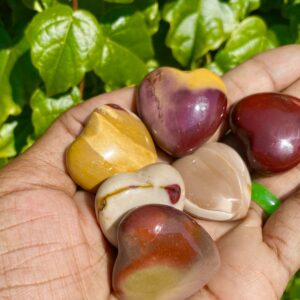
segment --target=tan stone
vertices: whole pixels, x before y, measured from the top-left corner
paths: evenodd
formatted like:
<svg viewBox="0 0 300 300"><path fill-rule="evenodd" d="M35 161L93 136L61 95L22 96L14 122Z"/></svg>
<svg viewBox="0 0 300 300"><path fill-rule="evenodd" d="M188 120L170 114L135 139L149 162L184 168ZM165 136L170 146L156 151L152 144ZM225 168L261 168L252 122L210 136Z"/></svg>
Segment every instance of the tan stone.
<svg viewBox="0 0 300 300"><path fill-rule="evenodd" d="M191 155L184 157L174 162L173 166L179 171L183 178L186 190L186 195L185 210L189 213L200 218L215 220L234 220L242 218L246 216L250 204L251 196L251 179L246 165L237 152L227 145L220 143L207 143L196 151Z"/></svg>

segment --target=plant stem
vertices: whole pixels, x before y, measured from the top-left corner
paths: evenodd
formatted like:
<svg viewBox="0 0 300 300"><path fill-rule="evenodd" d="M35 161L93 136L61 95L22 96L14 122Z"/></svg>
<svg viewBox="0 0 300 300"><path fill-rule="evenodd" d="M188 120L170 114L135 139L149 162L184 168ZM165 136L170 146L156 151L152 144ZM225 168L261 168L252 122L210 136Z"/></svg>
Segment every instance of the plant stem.
<svg viewBox="0 0 300 300"><path fill-rule="evenodd" d="M209 51L206 55L206 64L210 64L212 61L211 53Z"/></svg>
<svg viewBox="0 0 300 300"><path fill-rule="evenodd" d="M85 85L85 81L83 78L79 84L79 88L82 101L83 100L84 92Z"/></svg>
<svg viewBox="0 0 300 300"><path fill-rule="evenodd" d="M78 0L72 0L72 7L74 11L78 10Z"/></svg>

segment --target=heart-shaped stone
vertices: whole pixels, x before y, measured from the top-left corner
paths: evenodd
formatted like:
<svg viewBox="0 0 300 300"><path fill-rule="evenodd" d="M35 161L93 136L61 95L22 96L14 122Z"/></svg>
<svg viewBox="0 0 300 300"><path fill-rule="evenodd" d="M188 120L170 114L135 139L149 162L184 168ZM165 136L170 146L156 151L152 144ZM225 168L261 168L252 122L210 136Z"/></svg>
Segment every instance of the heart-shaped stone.
<svg viewBox="0 0 300 300"><path fill-rule="evenodd" d="M225 86L221 78L209 70L203 69L199 69L188 72L180 71L176 69L167 67L162 67L152 72L144 78L140 86L138 92L137 106L138 112L151 133L157 145L169 154L175 157L181 157L193 151L210 138L218 128L225 116L226 112L227 100L225 90Z"/></svg>
<svg viewBox="0 0 300 300"><path fill-rule="evenodd" d="M230 125L233 132L242 142L246 148L247 152L247 156L250 166L255 170L260 171L265 173L285 171L297 165L300 161L300 99L287 95L276 93L262 93L249 96L243 99L234 106L230 113Z"/></svg>
<svg viewBox="0 0 300 300"><path fill-rule="evenodd" d="M102 231L107 238L113 245L117 246L117 228L122 217L130 210L143 205L156 203L172 206L179 210L183 210L185 198L185 189L183 181L178 171L170 165L163 163L156 163L143 168L136 172L128 173L120 173L109 178L100 186L96 195L95 208L97 218L101 227Z"/></svg>
<svg viewBox="0 0 300 300"><path fill-rule="evenodd" d="M163 205L146 205L133 210L126 215L120 224L118 232L118 254L113 271L113 288L118 299L143 300L178 300L187 299L208 282L218 269L220 264L219 254L214 242L205 230L186 214L172 207Z"/></svg>
<svg viewBox="0 0 300 300"><path fill-rule="evenodd" d="M68 172L74 181L84 189L89 191L93 191L98 188L99 184L107 178L117 173L134 171L152 163L156 162L157 158L155 147L149 132L146 127L138 117L129 111L115 104L108 104L101 106L92 112L82 132L70 146L66 155L66 163Z"/></svg>
<svg viewBox="0 0 300 300"><path fill-rule="evenodd" d="M227 145L220 143L206 143L192 154L179 159L172 164L179 172L184 180L186 191L185 211L199 218L222 221L239 219L245 217L248 211L251 199L251 179L247 168L244 162L236 151Z"/></svg>

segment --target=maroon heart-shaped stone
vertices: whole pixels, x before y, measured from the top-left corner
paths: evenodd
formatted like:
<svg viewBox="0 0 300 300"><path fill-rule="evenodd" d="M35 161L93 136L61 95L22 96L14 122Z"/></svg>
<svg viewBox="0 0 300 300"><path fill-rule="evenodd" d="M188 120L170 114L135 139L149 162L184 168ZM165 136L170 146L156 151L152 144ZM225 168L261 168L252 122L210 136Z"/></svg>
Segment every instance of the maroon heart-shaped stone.
<svg viewBox="0 0 300 300"><path fill-rule="evenodd" d="M187 299L207 283L219 268L220 260L218 251L214 242L205 230L186 214L174 208L165 205L151 204L134 209L125 216L120 223L118 233L118 255L114 266L112 282L115 294L118 299L136 299L140 300L165 299L179 300Z"/></svg>
<svg viewBox="0 0 300 300"><path fill-rule="evenodd" d="M157 145L161 147L167 153L175 157L181 157L195 150L213 135L226 115L227 99L225 93L225 86L222 79L209 70L203 69L199 69L189 72L184 72L173 68L164 67L156 70L151 73L144 79L139 88L138 93L137 106L138 112L151 133Z"/></svg>
<svg viewBox="0 0 300 300"><path fill-rule="evenodd" d="M287 170L297 165L300 161L300 99L287 95L276 93L261 93L248 96L243 99L234 106L230 113L230 125L233 132L242 142L246 148L247 152L247 156L250 166L255 170L269 173L272 172L279 172Z"/></svg>

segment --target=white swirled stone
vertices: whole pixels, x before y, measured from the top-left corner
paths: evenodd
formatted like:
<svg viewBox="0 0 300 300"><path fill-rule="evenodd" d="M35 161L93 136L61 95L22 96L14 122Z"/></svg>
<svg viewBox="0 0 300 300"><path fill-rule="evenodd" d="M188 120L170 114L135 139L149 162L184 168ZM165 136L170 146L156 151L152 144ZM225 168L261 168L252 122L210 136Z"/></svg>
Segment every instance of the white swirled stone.
<svg viewBox="0 0 300 300"><path fill-rule="evenodd" d="M184 206L185 196L185 189L182 177L176 169L170 165L163 163L155 163L143 168L136 172L128 173L121 173L108 178L98 189L95 200L95 205L96 215L102 231L106 237L113 245L117 246L117 227L122 217L130 210L137 207L148 204L162 204L171 206L182 211Z"/></svg>
<svg viewBox="0 0 300 300"><path fill-rule="evenodd" d="M251 179L246 165L237 152L227 145L220 143L208 143L195 151L192 155L179 159L172 164L179 171L183 178L185 184L186 192L185 210L189 213L197 217L206 219L223 221L228 220L235 220L245 217L248 211L251 199Z"/></svg>

